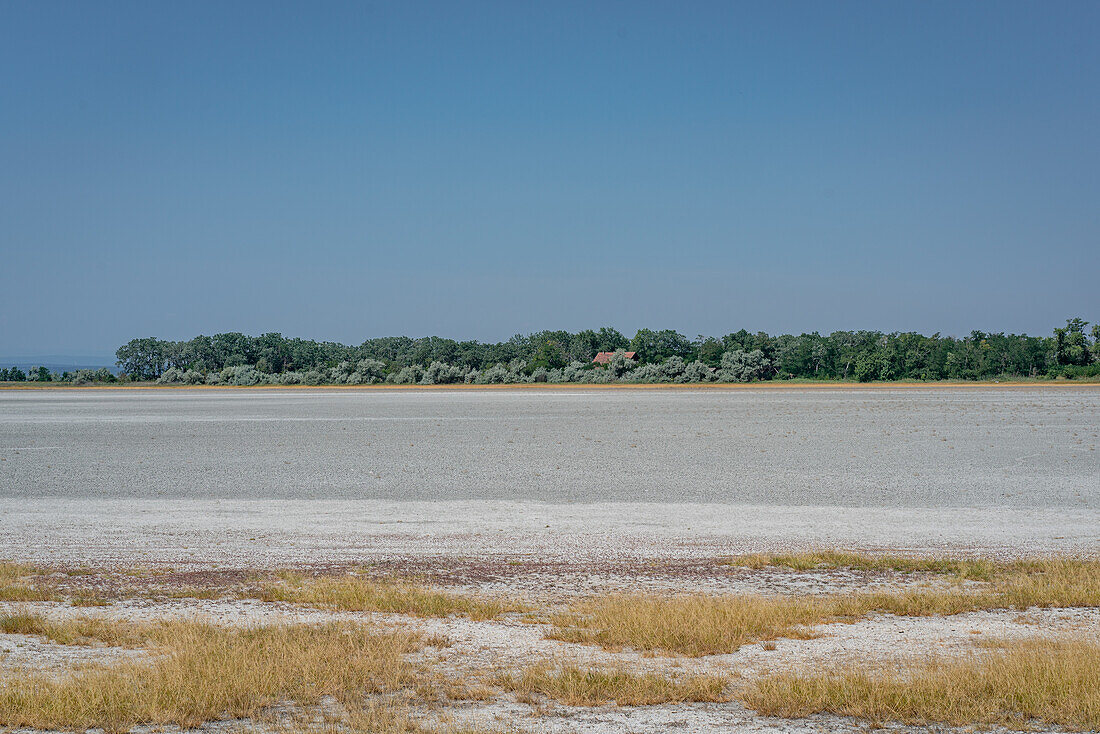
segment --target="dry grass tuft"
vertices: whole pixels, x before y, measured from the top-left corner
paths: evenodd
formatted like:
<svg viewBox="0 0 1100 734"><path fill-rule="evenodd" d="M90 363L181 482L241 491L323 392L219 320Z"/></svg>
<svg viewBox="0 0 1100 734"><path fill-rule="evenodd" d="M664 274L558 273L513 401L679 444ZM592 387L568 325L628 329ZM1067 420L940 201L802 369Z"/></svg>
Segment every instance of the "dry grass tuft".
<svg viewBox="0 0 1100 734"><path fill-rule="evenodd" d="M5 561L0 561L0 585L5 585L19 580L36 572L35 568L27 565Z"/></svg>
<svg viewBox="0 0 1100 734"><path fill-rule="evenodd" d="M988 582L844 595L725 596L697 595L662 597L647 595L612 595L588 600L552 618L551 638L580 643L597 644L609 649L628 647L645 651L660 651L697 656L735 652L743 644L782 637L806 638L811 634L808 627L822 623L857 620L877 611L903 616L951 615L980 610L1100 606L1100 562L1080 559L1047 559L1017 562L997 568ZM973 574L979 570L959 568L958 575Z"/></svg>
<svg viewBox="0 0 1100 734"><path fill-rule="evenodd" d="M88 645L103 644L112 646L137 647L148 642L149 626L130 623L108 622L103 620L84 618L55 622L35 614L17 613L0 616L0 632L8 634L19 634L39 636L56 643L66 645Z"/></svg>
<svg viewBox="0 0 1100 734"><path fill-rule="evenodd" d="M903 674L865 670L816 675L781 674L757 679L742 696L746 705L764 714L787 717L801 717L824 712L879 721L893 720L909 724L944 723L954 725L1001 725L1022 730L1054 725L1079 730L1100 729L1100 644L1078 640L1027 640L999 644L998 648L972 659L952 661L932 660L917 665Z"/></svg>
<svg viewBox="0 0 1100 734"><path fill-rule="evenodd" d="M530 700L534 694L540 694L571 706L594 706L612 703L622 706L636 706L688 702L719 702L732 700L726 691L728 681L725 677L714 675L692 675L673 679L650 673L638 674L622 670L583 669L572 666L561 667L537 666L524 671L521 676L503 675L496 680L498 685L517 694L520 700Z"/></svg>
<svg viewBox="0 0 1100 734"><path fill-rule="evenodd" d="M491 598L479 598L444 592L401 581L377 581L354 576L306 579L299 575L283 574L281 582L266 585L252 595L265 601L276 601L311 605L338 610L383 612L438 617L465 615L477 621L494 618L505 612L523 611L527 608L510 601Z"/></svg>
<svg viewBox="0 0 1100 734"><path fill-rule="evenodd" d="M365 694L387 692L415 682L415 668L404 656L420 648L419 638L409 634L374 634L357 625L291 626L227 629L194 622L173 622L144 627L155 654L146 662L127 662L112 667L81 670L61 679L31 674L0 676L0 728L75 729L101 728L118 733L140 724L194 727L215 719L252 717L279 701L291 701L302 706L316 705L322 697L331 696L342 702L361 701Z"/></svg>
<svg viewBox="0 0 1100 734"><path fill-rule="evenodd" d="M26 578L40 573L40 569L24 564L0 561L0 601L20 602L25 601L44 601L56 599L56 595L51 592L27 583Z"/></svg>
<svg viewBox="0 0 1100 734"><path fill-rule="evenodd" d="M553 627L548 634L551 638L571 642L594 644L610 649L630 647L640 650L675 652L695 656L734 652L743 644L784 636L808 637L808 633L798 631L798 627L816 623L826 617L818 600L809 597L717 596L701 595L663 597L637 594L606 596L583 603L569 612L552 616Z"/></svg>

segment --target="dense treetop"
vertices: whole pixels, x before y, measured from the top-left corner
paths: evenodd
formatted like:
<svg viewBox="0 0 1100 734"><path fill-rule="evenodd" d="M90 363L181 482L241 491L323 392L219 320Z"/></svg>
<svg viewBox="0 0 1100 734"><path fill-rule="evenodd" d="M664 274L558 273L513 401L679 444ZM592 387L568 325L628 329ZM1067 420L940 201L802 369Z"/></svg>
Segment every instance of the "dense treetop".
<svg viewBox="0 0 1100 734"><path fill-rule="evenodd" d="M122 380L193 384L365 384L385 382L404 384L551 382L734 382L795 379L848 380L972 380L1005 377L1100 377L1100 328L1075 317L1046 337L974 331L964 338L906 332L840 331L829 334L771 335L743 330L720 337L687 337L675 331L641 329L631 339L611 327L577 332L541 331L494 344L437 337L387 337L368 340L357 346L285 337L275 332L252 337L238 332L201 336L185 341L168 341L151 337L134 339L116 350ZM0 380L61 380L83 383L117 379L106 370L53 374L41 367L27 375L14 368L0 371ZM618 353L605 368L591 364L599 351ZM635 362L622 356L625 349L638 353Z"/></svg>

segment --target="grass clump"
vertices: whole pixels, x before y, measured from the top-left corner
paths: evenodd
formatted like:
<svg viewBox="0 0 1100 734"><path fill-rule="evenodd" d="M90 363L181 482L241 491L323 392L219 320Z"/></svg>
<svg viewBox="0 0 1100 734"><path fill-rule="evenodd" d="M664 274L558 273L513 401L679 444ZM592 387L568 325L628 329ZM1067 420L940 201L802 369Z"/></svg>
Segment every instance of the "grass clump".
<svg viewBox="0 0 1100 734"><path fill-rule="evenodd" d="M40 569L24 564L0 561L0 602L46 601L56 599L57 595L52 592L27 583L27 578L40 573Z"/></svg>
<svg viewBox="0 0 1100 734"><path fill-rule="evenodd" d="M129 623L109 622L103 620L84 618L55 622L36 614L16 613L0 616L0 633L30 635L42 637L52 642L65 645L88 645L103 644L113 646L135 647L143 645L148 639L148 626Z"/></svg>
<svg viewBox="0 0 1100 734"><path fill-rule="evenodd" d="M798 627L817 623L828 616L820 600L809 597L713 596L701 594L671 597L632 594L607 596L584 602L570 611L552 617L551 638L571 642L595 644L611 649L626 647L649 651L658 650L696 656L733 652L746 643L783 636L809 636L804 632L799 634Z"/></svg>
<svg viewBox="0 0 1100 734"><path fill-rule="evenodd" d="M786 717L801 717L825 712L877 721L898 721L908 724L999 725L1024 731L1050 725L1079 730L1100 729L1100 644L1079 640L1026 640L998 644L999 648L968 660L928 660L902 673L861 670L806 675L778 674L757 679L742 695L745 704L763 714Z"/></svg>
<svg viewBox="0 0 1100 734"><path fill-rule="evenodd" d="M4 585L12 583L32 574L36 573L37 569L28 565L4 561L0 561L0 585Z"/></svg>
<svg viewBox="0 0 1100 734"><path fill-rule="evenodd" d="M361 702L365 694L388 692L414 683L414 667L404 656L420 648L418 636L402 633L376 634L356 625L336 624L314 627L302 625L229 629L193 622L172 622L144 627L154 655L144 662L127 662L110 667L79 670L61 679L36 674L0 674L0 728L77 729L101 728L113 732L125 731L137 725L175 725L190 729L213 719L251 718L277 702L289 701L301 706L312 706L328 695L342 702Z"/></svg>
<svg viewBox="0 0 1100 734"><path fill-rule="evenodd" d="M525 607L503 600L491 598L479 598L444 592L401 581L380 581L351 576L331 578L327 577L307 579L295 574L284 574L280 583L267 584L252 595L263 600L305 604L338 610L383 612L435 617L464 615L476 620L490 619L511 611L524 611Z"/></svg>
<svg viewBox="0 0 1100 734"><path fill-rule="evenodd" d="M597 644L610 649L629 647L646 651L661 651L695 656L735 652L743 644L783 637L808 638L811 625L840 621L855 621L877 611L902 616L951 615L980 610L1100 606L1100 562L1080 559L1043 559L1012 563L997 568L989 582L945 587L930 586L891 591L825 595L730 596L696 595L665 597L645 595L610 595L581 602L567 612L552 616L549 637L571 642Z"/></svg>
<svg viewBox="0 0 1100 734"><path fill-rule="evenodd" d="M728 681L725 677L716 675L692 675L674 679L650 673L638 674L622 670L584 669L572 666L560 667L538 666L524 671L521 676L505 675L497 680L498 685L517 694L521 700L529 700L536 693L571 706L594 706L612 703L621 706L638 706L687 702L717 702L731 700L726 691Z"/></svg>

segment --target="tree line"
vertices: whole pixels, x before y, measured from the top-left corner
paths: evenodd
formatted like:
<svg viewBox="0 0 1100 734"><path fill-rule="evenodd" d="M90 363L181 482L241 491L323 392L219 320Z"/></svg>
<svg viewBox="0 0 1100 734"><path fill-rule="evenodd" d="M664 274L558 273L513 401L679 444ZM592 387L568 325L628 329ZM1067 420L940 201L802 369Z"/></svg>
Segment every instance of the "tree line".
<svg viewBox="0 0 1100 734"><path fill-rule="evenodd" d="M559 382L738 382L798 379L880 381L976 380L1020 377L1043 378L1100 376L1100 324L1088 331L1088 322L1075 317L1046 337L974 331L962 338L906 332L850 331L773 335L743 330L720 337L689 338L673 330L639 330L631 339L611 327L577 332L542 331L495 343L435 338L390 337L370 339L357 346L287 337L274 333L253 336L237 333L202 335L183 342L150 337L134 339L117 349L118 377L106 369L58 374L39 368L24 376L20 370L0 370L0 380L54 380L66 382L153 381L169 384L415 384ZM598 352L616 353L606 366L591 362ZM625 352L635 352L635 359L627 359Z"/></svg>

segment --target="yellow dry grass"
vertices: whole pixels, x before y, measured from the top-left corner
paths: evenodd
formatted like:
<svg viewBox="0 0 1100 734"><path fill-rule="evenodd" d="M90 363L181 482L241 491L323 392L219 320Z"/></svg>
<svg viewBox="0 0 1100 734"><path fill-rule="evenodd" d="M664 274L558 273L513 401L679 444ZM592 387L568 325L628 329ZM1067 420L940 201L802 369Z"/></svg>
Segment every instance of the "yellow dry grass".
<svg viewBox="0 0 1100 734"><path fill-rule="evenodd" d="M672 652L695 656L733 652L746 643L783 636L806 636L795 628L820 621L825 617L813 599L752 596L719 596L699 595L664 597L636 594L606 596L582 603L569 611L552 617L553 628L547 633L551 638L571 642L594 644L610 649L629 647L640 650Z"/></svg>
<svg viewBox="0 0 1100 734"><path fill-rule="evenodd" d="M0 585L9 584L35 572L33 567L22 564L5 561L0 561Z"/></svg>
<svg viewBox="0 0 1100 734"><path fill-rule="evenodd" d="M193 727L214 719L252 717L279 701L291 701L300 706L316 705L326 695L351 704L362 700L364 695L395 690L415 682L415 668L405 657L420 647L418 636L400 633L374 634L357 625L285 626L230 629L192 622L174 622L145 626L143 631L152 644L149 659L75 671L64 678L22 673L0 674L0 727L124 731L140 724Z"/></svg>
<svg viewBox="0 0 1100 734"><path fill-rule="evenodd" d="M640 594L603 596L581 602L568 611L553 616L549 637L566 641L600 645L609 649L628 647L648 651L661 651L695 656L735 652L743 644L780 637L804 638L810 635L809 626L834 621L854 621L877 611L903 616L950 615L979 610L1100 606L1100 562L1080 559L1043 559L1013 563L994 570L988 582L911 588L902 590L835 595L720 596L700 594L662 597ZM962 566L958 573L967 574L973 570Z"/></svg>
<svg viewBox="0 0 1100 734"><path fill-rule="evenodd" d="M383 612L438 617L465 615L477 620L491 619L509 611L523 611L527 608L512 601L493 598L478 598L436 590L404 581L377 581L355 576L308 578L289 573L283 575L280 583L266 584L252 596L268 601L276 601L310 605L337 610Z"/></svg>
<svg viewBox="0 0 1100 734"><path fill-rule="evenodd" d="M500 686L515 693L520 700L529 700L536 693L571 706L594 706L612 703L622 706L642 706L668 703L728 701L727 678L717 675L686 675L674 679L652 673L640 674L618 669L579 668L574 666L553 667L545 665L528 668L520 675L502 675L495 682Z"/></svg>
<svg viewBox="0 0 1100 734"><path fill-rule="evenodd" d="M1001 643L997 649L967 660L927 660L901 673L869 670L843 671L815 675L781 674L756 679L742 695L745 704L765 715L800 717L825 712L877 721L898 721L909 724L998 725L1024 730L1053 725L1078 730L1100 729L1100 645L1094 641L1074 640L1049 641L1039 639Z"/></svg>
<svg viewBox="0 0 1100 734"><path fill-rule="evenodd" d="M14 613L0 616L0 633L32 635L42 637L58 644L71 645L89 645L100 644L131 647L141 646L148 640L149 630L148 625L114 622L90 618L81 618L62 621L52 621L40 615L27 613Z"/></svg>
<svg viewBox="0 0 1100 734"><path fill-rule="evenodd" d="M55 599L56 595L49 591L27 582L27 578L40 572L37 568L24 564L0 561L0 602L7 601L19 602L26 601L42 601Z"/></svg>

